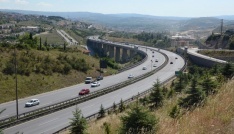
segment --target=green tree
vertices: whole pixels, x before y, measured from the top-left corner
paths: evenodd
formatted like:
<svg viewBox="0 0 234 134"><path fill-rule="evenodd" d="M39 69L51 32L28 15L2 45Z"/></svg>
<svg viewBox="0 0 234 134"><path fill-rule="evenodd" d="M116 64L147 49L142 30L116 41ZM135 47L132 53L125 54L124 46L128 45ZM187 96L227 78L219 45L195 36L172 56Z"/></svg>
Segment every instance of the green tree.
<svg viewBox="0 0 234 134"><path fill-rule="evenodd" d="M234 69L232 64L231 63L227 63L226 65L225 63L224 69L223 67L222 73L225 77L229 78L233 77L234 73Z"/></svg>
<svg viewBox="0 0 234 134"><path fill-rule="evenodd" d="M113 111L116 112L116 109L117 107L114 101L113 106Z"/></svg>
<svg viewBox="0 0 234 134"><path fill-rule="evenodd" d="M160 89L160 84L158 80L157 81L154 85L154 87L153 91L150 95L149 98L149 102L153 104L153 107L158 107L163 105L164 96L161 87Z"/></svg>
<svg viewBox="0 0 234 134"><path fill-rule="evenodd" d="M212 78L208 75L207 75L201 84L202 84L203 90L203 92L204 90L207 96L216 92L216 90L215 90L217 86L217 83L211 79Z"/></svg>
<svg viewBox="0 0 234 134"><path fill-rule="evenodd" d="M180 109L178 105L175 105L172 109L170 113L169 112L169 116L172 118L176 118L179 117L180 113Z"/></svg>
<svg viewBox="0 0 234 134"><path fill-rule="evenodd" d="M184 108L190 108L188 109L201 105L203 101L204 101L206 96L204 90L203 92L201 88L198 88L197 79L195 78L193 78L190 90L188 92L189 95L188 96L184 98L180 98L179 103L180 106Z"/></svg>
<svg viewBox="0 0 234 134"><path fill-rule="evenodd" d="M103 106L102 103L100 109L99 114L99 118L101 118L105 117L105 111Z"/></svg>
<svg viewBox="0 0 234 134"><path fill-rule="evenodd" d="M64 41L64 47L63 48L65 52L66 50L66 43Z"/></svg>
<svg viewBox="0 0 234 134"><path fill-rule="evenodd" d="M40 36L40 45L39 49L42 50L42 41Z"/></svg>
<svg viewBox="0 0 234 134"><path fill-rule="evenodd" d="M103 124L103 129L104 127L105 134L111 134L111 128L109 123L105 122Z"/></svg>
<svg viewBox="0 0 234 134"><path fill-rule="evenodd" d="M119 112L123 112L125 110L125 106L122 99L121 99L119 108Z"/></svg>
<svg viewBox="0 0 234 134"><path fill-rule="evenodd" d="M77 107L74 113L73 111L73 114L74 118L72 118L70 123L71 127L70 132L71 130L71 134L84 134L87 128L87 122L85 118L83 116L82 118L81 112Z"/></svg>
<svg viewBox="0 0 234 134"><path fill-rule="evenodd" d="M127 115L121 117L122 127L121 125L120 133L125 134L137 134L144 133L150 134L150 133L154 134L157 128L158 119L146 109L144 107L137 105L132 108L131 111L127 112Z"/></svg>

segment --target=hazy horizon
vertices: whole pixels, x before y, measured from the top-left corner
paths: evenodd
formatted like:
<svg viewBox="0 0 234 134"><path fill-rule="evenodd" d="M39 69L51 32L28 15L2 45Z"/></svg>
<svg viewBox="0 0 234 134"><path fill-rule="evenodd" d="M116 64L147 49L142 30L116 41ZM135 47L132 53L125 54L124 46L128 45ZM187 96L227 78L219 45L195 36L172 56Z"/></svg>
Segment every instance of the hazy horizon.
<svg viewBox="0 0 234 134"><path fill-rule="evenodd" d="M35 11L46 12L85 12L107 14L136 14L158 16L181 17L207 17L227 15L234 15L234 8L231 7L234 5L234 0L222 0L224 1L216 0L174 0L166 0L162 1L156 0L149 0L145 1L139 0L120 0L116 1L112 0L97 0L99 1L89 0L90 1L84 0L75 1L69 0L52 0L48 1L34 0L33 1L27 0L0 0L0 9L17 10Z"/></svg>

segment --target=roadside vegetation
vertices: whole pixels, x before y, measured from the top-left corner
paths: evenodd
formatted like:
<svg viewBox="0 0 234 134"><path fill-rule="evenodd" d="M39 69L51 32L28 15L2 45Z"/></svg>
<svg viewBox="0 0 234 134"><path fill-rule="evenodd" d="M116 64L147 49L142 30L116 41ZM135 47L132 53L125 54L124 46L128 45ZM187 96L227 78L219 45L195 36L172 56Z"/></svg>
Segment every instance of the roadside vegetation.
<svg viewBox="0 0 234 134"><path fill-rule="evenodd" d="M14 100L15 88L15 61L17 62L18 94L19 98L23 98L29 96L58 89L69 86L84 82L85 76L97 77L100 73L99 66L99 62L100 58L96 57L92 57L83 53L81 48L76 47L72 48L68 48L63 46L52 46L42 42L38 37L33 37L32 34L26 34L19 37L17 44L13 45L6 42L0 43L0 94L5 97L0 97L0 103L9 101ZM108 66L108 68L103 70L103 75L109 75L114 74L117 72L116 68L112 68L112 66Z"/></svg>
<svg viewBox="0 0 234 134"><path fill-rule="evenodd" d="M230 79L234 76L234 69L232 64L227 64L222 67L216 66L214 68L210 69L201 68L196 66L190 66L188 69L188 73L180 74L177 79L174 80L168 85L161 87L159 79L154 85L154 90L148 95L144 97L138 98L136 102L126 105L121 101L118 106L114 103L111 111L106 112L100 112L104 110L101 105L98 120L90 122L86 132L92 134L99 134L126 133L133 134L137 133L141 134L146 133L159 133L163 134L180 133L232 133L234 128L233 124L234 112L234 88L233 90L234 81Z"/></svg>
<svg viewBox="0 0 234 134"><path fill-rule="evenodd" d="M127 44L133 43L134 44L140 44L148 46L151 46L159 48L167 48L171 46L171 40L167 37L167 33L154 33L142 32L137 34L135 33L118 32L115 32L108 34L103 37L106 38L109 40L121 42L125 42Z"/></svg>

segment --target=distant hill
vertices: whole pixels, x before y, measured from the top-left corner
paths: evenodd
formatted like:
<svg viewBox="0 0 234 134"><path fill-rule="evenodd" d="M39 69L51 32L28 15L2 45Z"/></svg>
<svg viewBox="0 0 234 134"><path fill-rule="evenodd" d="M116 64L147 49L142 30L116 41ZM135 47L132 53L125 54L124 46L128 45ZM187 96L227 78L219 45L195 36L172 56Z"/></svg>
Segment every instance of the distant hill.
<svg viewBox="0 0 234 134"><path fill-rule="evenodd" d="M178 17L168 16L170 17L162 16L156 16L137 14L105 14L85 12L45 12L37 11L15 10L10 10L0 9L0 11L5 12L15 12L23 14L29 14L49 16L61 16L61 17L70 19L77 20L94 24L102 25L103 26L111 29L124 31L135 32L140 32L144 31L151 32L159 32L164 31L169 32L174 32L192 30L200 30L213 29L217 28L220 24L220 18L225 19L225 25L227 22L229 26L230 25L234 24L234 16L226 16L208 17L196 18L182 17Z"/></svg>

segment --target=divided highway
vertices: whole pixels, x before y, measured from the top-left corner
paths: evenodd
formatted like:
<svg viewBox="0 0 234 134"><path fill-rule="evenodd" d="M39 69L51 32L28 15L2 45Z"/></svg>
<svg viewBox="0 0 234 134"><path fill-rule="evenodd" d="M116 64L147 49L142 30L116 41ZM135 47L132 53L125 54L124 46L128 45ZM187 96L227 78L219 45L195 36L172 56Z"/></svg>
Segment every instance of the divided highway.
<svg viewBox="0 0 234 134"><path fill-rule="evenodd" d="M161 54L155 51L154 56L156 58L152 58L152 54L153 54L149 49L147 52L149 56L145 62L139 66L136 67L125 72L120 73L115 75L104 77L104 80L101 81L101 86L93 88L91 88L90 84L85 84L83 83L76 85L68 87L58 90L46 93L28 97L19 100L19 114L27 112L43 107L73 98L78 96L79 91L84 88L88 88L92 91L91 92L102 89L121 82L128 80L128 75L132 73L135 77L143 74L147 72L151 71L151 65L156 64L157 67L163 64L165 60L165 57ZM16 106L15 101L11 101L13 102L9 102L1 104L0 105L0 109L7 109L0 115L0 119L2 119L16 115ZM35 106L33 107L25 108L25 103L29 100L34 98L36 98L40 100L40 105ZM145 70L142 70L143 65L144 66L145 66L149 69ZM158 62L153 61L151 64L151 60L153 60L157 58ZM147 50L144 48L140 48L144 51Z"/></svg>
<svg viewBox="0 0 234 134"><path fill-rule="evenodd" d="M156 81L157 78L162 82L174 76L175 72L180 70L184 66L185 62L180 56L168 51L159 50L164 53L169 57L169 61L167 65L162 69L158 72L151 76L147 78L113 92L77 105L78 108L82 110L84 117L91 115L99 111L101 104L106 108L112 106L114 102L119 103L121 99L125 100L142 92L150 88ZM25 134L42 134L42 133L46 134L55 132L59 130L64 127L68 126L70 121L69 118L73 118L72 112L77 107L75 106L69 108L44 116L6 129L4 131L5 134L12 134L18 132L22 132ZM130 74L137 76L146 72L150 71L153 64L160 66L165 61L165 57L161 54L156 52L154 53L148 50L147 52L148 58L146 62L137 67L122 73L111 76L105 77L103 81L101 81L101 86L90 90L97 90L105 86L109 86L122 81L126 81L128 78L126 77ZM60 90L31 97L20 100L21 107L20 108L20 112L27 111L27 109L23 108L24 104L28 99L33 98L38 98L42 101L41 105L49 105L55 102L58 102L67 98L76 96L80 90L85 87L90 88L90 85L80 84L79 85L68 87ZM8 103L2 104L0 106L1 108L6 107L11 108L10 112L13 114L15 113L12 111L16 109L10 107L15 107L13 101ZM147 66L147 70L142 70L142 66ZM33 109L40 106L40 105L35 107L29 109ZM155 62L155 59L158 59L158 62ZM145 48L141 49L145 51ZM175 59L176 56L179 59ZM174 64L170 64L171 61ZM151 56L154 55L154 57Z"/></svg>

